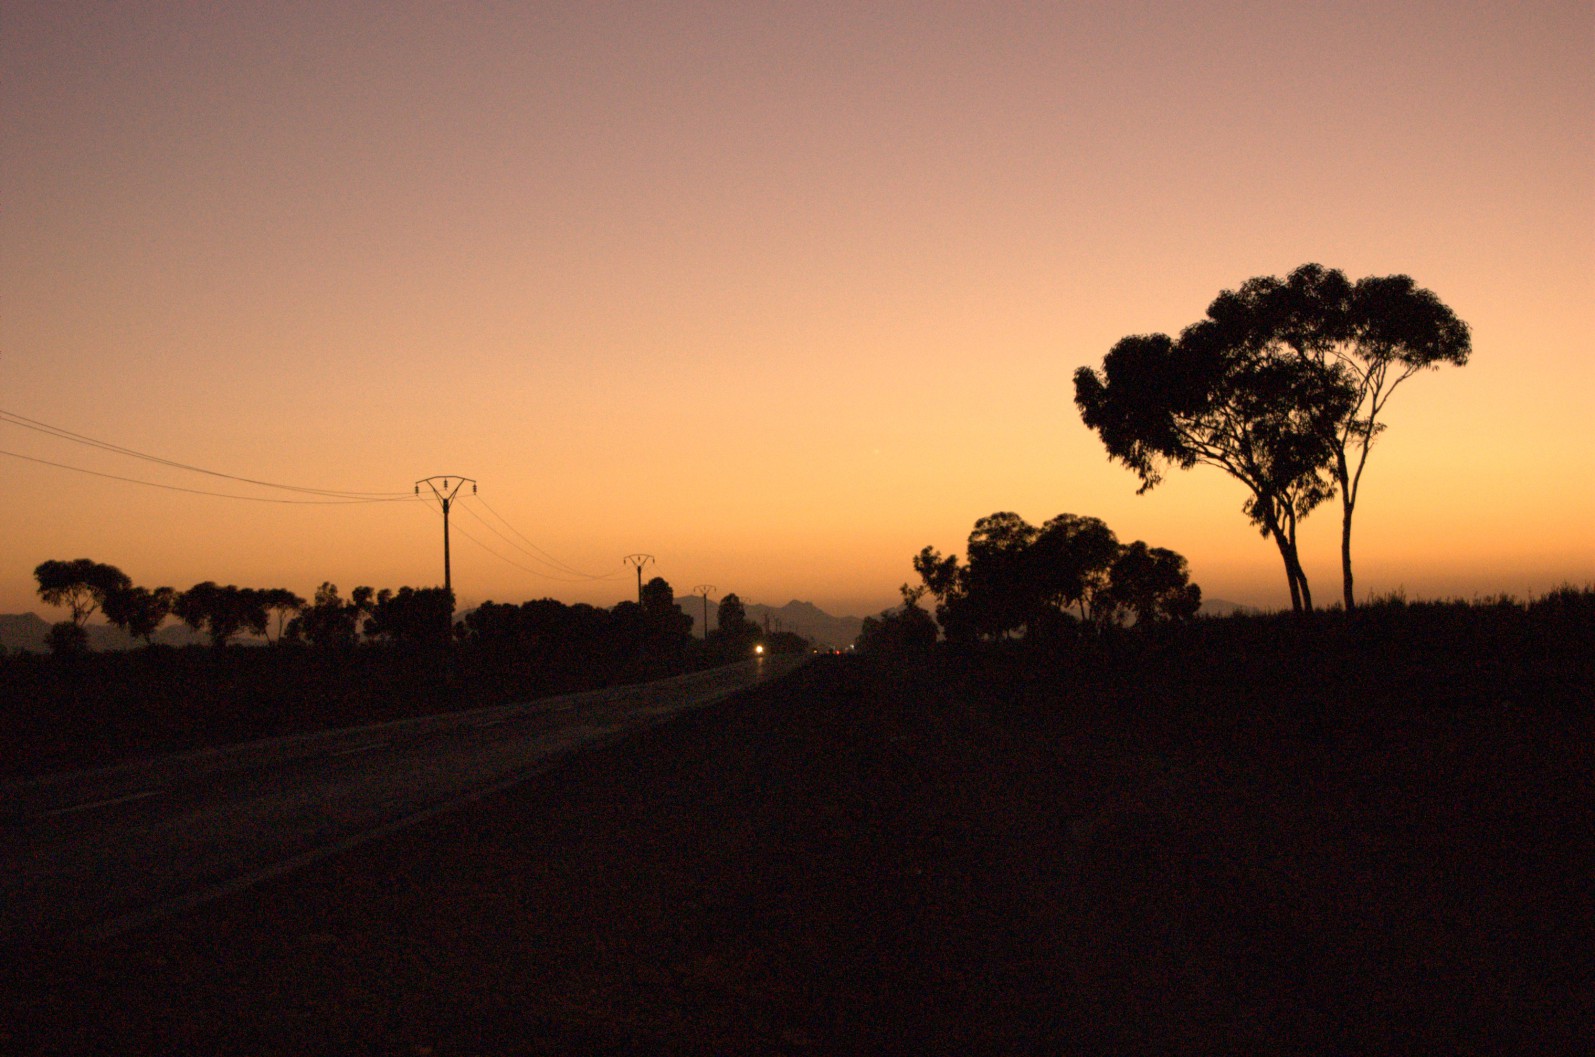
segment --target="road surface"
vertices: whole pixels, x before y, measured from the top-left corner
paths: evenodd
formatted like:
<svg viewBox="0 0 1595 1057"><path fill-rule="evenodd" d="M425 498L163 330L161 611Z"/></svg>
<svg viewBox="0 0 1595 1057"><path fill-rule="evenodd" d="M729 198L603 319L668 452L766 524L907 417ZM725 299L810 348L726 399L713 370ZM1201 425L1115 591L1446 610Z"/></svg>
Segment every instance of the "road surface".
<svg viewBox="0 0 1595 1057"><path fill-rule="evenodd" d="M185 753L107 768L0 784L0 947L112 936L435 815L524 780L581 746L631 733L791 671L806 658L771 656L665 681L435 716Z"/></svg>

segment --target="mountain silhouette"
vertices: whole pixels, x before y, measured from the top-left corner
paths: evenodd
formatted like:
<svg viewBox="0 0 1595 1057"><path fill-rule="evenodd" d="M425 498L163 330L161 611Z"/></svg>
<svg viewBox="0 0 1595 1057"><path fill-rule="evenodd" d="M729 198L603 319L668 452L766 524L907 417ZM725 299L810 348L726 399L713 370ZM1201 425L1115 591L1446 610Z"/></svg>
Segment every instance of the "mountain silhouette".
<svg viewBox="0 0 1595 1057"><path fill-rule="evenodd" d="M47 652L46 636L52 624L32 612L20 614L0 614L0 644L7 652L24 650L36 653ZM130 649L144 645L142 639L135 639L119 629L107 624L92 623L85 626L89 648L97 652ZM153 637L153 642L175 646L182 646L203 643L205 638L185 625L177 622L167 622Z"/></svg>

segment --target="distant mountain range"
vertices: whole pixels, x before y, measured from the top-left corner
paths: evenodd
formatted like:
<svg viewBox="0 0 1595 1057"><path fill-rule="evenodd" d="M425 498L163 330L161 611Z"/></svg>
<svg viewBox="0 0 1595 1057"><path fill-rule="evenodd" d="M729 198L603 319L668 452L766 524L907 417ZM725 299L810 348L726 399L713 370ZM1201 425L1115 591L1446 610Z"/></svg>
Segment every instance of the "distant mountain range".
<svg viewBox="0 0 1595 1057"><path fill-rule="evenodd" d="M778 608L754 603L743 603L748 620L772 631L788 631L812 640L818 645L833 648L844 648L853 644L861 632L863 618L848 616L834 616L823 611L810 602L793 600ZM715 603L711 601L709 618L712 626L715 619Z"/></svg>
<svg viewBox="0 0 1595 1057"><path fill-rule="evenodd" d="M795 600L779 607L743 601L746 618L755 624L772 632L783 631L795 633L824 647L843 648L852 645L862 630L863 618L848 616L834 616L807 602ZM694 621L692 634L702 636L704 615L703 600L697 595L676 596L675 603ZM711 630L717 627L718 599L710 598L707 605L708 626Z"/></svg>
<svg viewBox="0 0 1595 1057"><path fill-rule="evenodd" d="M38 653L47 651L46 637L51 625L33 612L21 614L0 614L0 645L8 652L22 650ZM88 624L89 647L94 651L123 650L143 645L142 640L135 639L115 627L105 624ZM206 640L186 625L176 623L164 626L154 636L154 642L177 646L202 643Z"/></svg>

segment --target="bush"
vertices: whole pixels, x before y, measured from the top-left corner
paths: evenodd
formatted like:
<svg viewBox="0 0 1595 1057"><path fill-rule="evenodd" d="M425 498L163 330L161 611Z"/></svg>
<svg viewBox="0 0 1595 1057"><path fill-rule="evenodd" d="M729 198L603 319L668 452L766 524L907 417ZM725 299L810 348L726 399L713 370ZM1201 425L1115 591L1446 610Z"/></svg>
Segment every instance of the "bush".
<svg viewBox="0 0 1595 1057"><path fill-rule="evenodd" d="M73 621L69 620L53 624L46 636L46 643L52 654L59 656L74 656L88 653L88 635L85 629Z"/></svg>

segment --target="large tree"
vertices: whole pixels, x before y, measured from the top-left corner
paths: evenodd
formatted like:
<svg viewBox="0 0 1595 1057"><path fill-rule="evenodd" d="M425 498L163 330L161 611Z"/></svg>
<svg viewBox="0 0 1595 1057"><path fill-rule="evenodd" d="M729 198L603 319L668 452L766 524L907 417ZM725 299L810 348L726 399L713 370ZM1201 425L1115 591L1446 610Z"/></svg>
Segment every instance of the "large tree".
<svg viewBox="0 0 1595 1057"><path fill-rule="evenodd" d="M1209 317L1183 331L1177 341L1164 334L1125 337L1104 358L1101 374L1083 366L1075 374L1075 402L1086 425L1098 433L1111 457L1139 475L1142 493L1162 482L1165 467L1185 469L1201 464L1218 466L1249 490L1242 511L1279 550L1295 610L1312 609L1311 589L1297 553L1298 522L1333 493L1334 481L1328 469L1333 460L1332 427L1347 414L1355 395L1335 376L1301 360L1273 356L1259 340L1255 322L1222 297L1209 309Z"/></svg>
<svg viewBox="0 0 1595 1057"><path fill-rule="evenodd" d="M385 588L378 592L371 615L365 626L366 632L372 639L391 642L406 648L445 645L450 641L452 617L455 601L452 591L444 587L422 588L401 587L397 593Z"/></svg>
<svg viewBox="0 0 1595 1057"><path fill-rule="evenodd" d="M1039 531L1014 512L998 512L977 520L967 540L967 569L964 579L964 604L970 611L970 619L977 632L997 638L1033 623L1041 605L1041 591L1034 575L1032 548Z"/></svg>
<svg viewBox="0 0 1595 1057"><path fill-rule="evenodd" d="M1367 277L1351 283L1343 272L1307 263L1283 279L1261 276L1221 295L1209 313L1224 312L1245 319L1253 330L1248 340L1269 355L1309 364L1332 377L1335 384L1353 395L1338 418L1324 424L1333 454L1331 468L1342 502L1341 556L1344 606L1349 610L1355 607L1351 549L1353 519L1363 474L1374 439L1386 428L1381 417L1396 388L1416 374L1447 364L1465 365L1472 349L1469 328L1438 297L1405 275Z"/></svg>
<svg viewBox="0 0 1595 1057"><path fill-rule="evenodd" d="M672 586L661 577L654 577L643 585L640 615L646 639L655 649L668 652L683 649L691 636L692 618L675 602Z"/></svg>
<svg viewBox="0 0 1595 1057"><path fill-rule="evenodd" d="M82 558L73 560L48 560L38 565L34 571L39 596L47 605L66 606L71 614L71 623L81 629L91 614L103 605L109 596L132 586L131 580L117 567Z"/></svg>
<svg viewBox="0 0 1595 1057"><path fill-rule="evenodd" d="M1100 604L1105 600L1112 567L1121 549L1114 532L1100 519L1061 513L1042 525L1030 550L1028 565L1039 596L1044 605L1063 610L1076 606L1082 622L1101 621L1108 616Z"/></svg>
<svg viewBox="0 0 1595 1057"><path fill-rule="evenodd" d="M957 555L944 556L927 546L912 560L923 586L904 589L905 608L915 607L925 592L937 598L936 619L949 640L967 642L978 637L1003 638L1021 630L1026 639L1056 637L1068 626L1084 625L1099 629L1117 621L1118 613L1149 595L1159 595L1165 606L1158 614L1177 620L1187 615L1183 599L1201 597L1189 580L1184 559L1170 550L1155 550L1162 565L1157 585L1142 584L1134 600L1127 596L1130 573L1142 567L1133 563L1120 569L1121 557L1129 550L1148 551L1144 542L1123 548L1110 528L1100 519L1062 513L1037 528L1013 512L1000 512L978 520L968 540L968 563L960 564ZM1157 603L1147 600L1139 611L1151 614Z"/></svg>
<svg viewBox="0 0 1595 1057"><path fill-rule="evenodd" d="M176 599L176 592L170 586L150 589L139 586L131 586L107 595L102 606L106 619L131 636L142 638L148 646L160 625L171 612Z"/></svg>
<svg viewBox="0 0 1595 1057"><path fill-rule="evenodd" d="M284 637L285 627L291 616L300 613L306 606L305 600L290 590L283 588L272 588L263 591L265 609L270 613L276 613L277 635L276 642L281 643Z"/></svg>
<svg viewBox="0 0 1595 1057"><path fill-rule="evenodd" d="M716 614L716 628L721 637L734 640L751 637L756 634L757 626L747 619L745 606L736 593L728 593L718 602Z"/></svg>
<svg viewBox="0 0 1595 1057"><path fill-rule="evenodd" d="M361 620L372 610L374 591L370 586L356 587L350 600L343 600L336 585L324 581L315 592L313 601L288 623L285 637L291 641L306 641L313 646L327 649L352 647L358 642Z"/></svg>
<svg viewBox="0 0 1595 1057"><path fill-rule="evenodd" d="M1114 606L1134 615L1137 627L1147 628L1159 623L1182 622L1195 617L1201 605L1201 591L1198 585L1190 583L1188 565L1184 557L1168 549L1151 547L1139 540L1123 548L1111 567L1108 594Z"/></svg>
<svg viewBox="0 0 1595 1057"><path fill-rule="evenodd" d="M220 586L209 580L192 587L177 597L172 609L173 614L197 631L203 630L209 637L213 646L220 649L235 635L246 630L257 635L264 635L268 624L265 592L233 585Z"/></svg>

